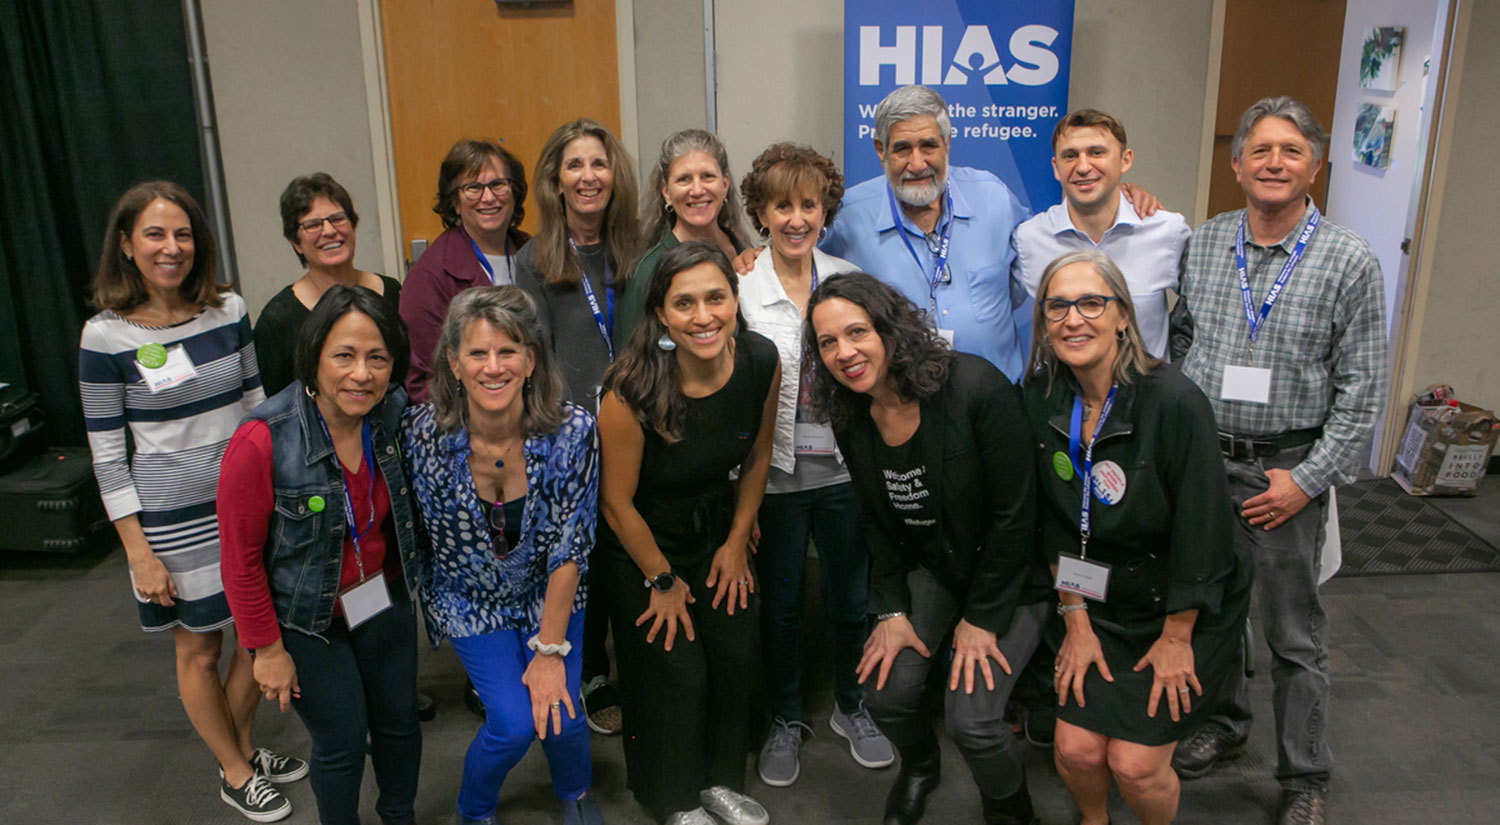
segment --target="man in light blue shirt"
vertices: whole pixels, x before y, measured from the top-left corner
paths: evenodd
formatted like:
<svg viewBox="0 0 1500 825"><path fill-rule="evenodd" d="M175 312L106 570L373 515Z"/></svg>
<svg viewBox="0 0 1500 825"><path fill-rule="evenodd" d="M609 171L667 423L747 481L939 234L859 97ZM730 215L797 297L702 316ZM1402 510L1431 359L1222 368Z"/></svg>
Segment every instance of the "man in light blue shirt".
<svg viewBox="0 0 1500 825"><path fill-rule="evenodd" d="M928 312L938 330L957 350L982 356L1016 382L1021 378L1026 346L1018 330L1015 311L1027 304L1024 290L1011 279L1012 232L1029 213L1007 186L992 173L972 168L947 166L952 131L945 102L934 92L922 86L905 86L889 94L875 110L875 148L886 174L850 188L821 248L852 263L890 285Z"/></svg>
<svg viewBox="0 0 1500 825"><path fill-rule="evenodd" d="M1133 154L1127 146L1125 130L1117 118L1096 110L1080 109L1059 120L1052 137L1054 175L1061 185L1065 201L1022 223L1015 232L1014 277L1033 299L1047 265L1061 255L1094 248L1109 254L1124 274L1135 308L1139 329L1149 352L1160 359L1168 356L1167 290L1177 290L1179 263L1191 231L1182 215L1163 210L1143 219L1121 191L1121 176L1132 166Z"/></svg>

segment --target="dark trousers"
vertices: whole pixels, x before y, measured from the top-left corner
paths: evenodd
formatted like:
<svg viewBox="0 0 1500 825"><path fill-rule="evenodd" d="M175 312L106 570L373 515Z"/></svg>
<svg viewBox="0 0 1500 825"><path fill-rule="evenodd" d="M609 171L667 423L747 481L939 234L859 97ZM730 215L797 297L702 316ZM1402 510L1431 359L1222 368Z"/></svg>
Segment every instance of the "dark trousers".
<svg viewBox="0 0 1500 825"><path fill-rule="evenodd" d="M1327 641L1327 618L1319 600L1317 583L1328 499L1324 492L1276 529L1267 531L1239 517L1238 539L1247 543L1254 561L1256 604L1272 658L1273 703L1278 747L1277 780L1285 788L1295 790L1326 790L1334 761L1325 739L1331 695ZM1225 459L1230 494L1238 513L1241 503L1269 488L1265 468L1292 469L1305 458L1311 446L1282 451L1278 456L1250 460ZM1237 689L1220 714L1210 719L1240 739L1247 737L1252 721L1248 681L1241 670Z"/></svg>
<svg viewBox="0 0 1500 825"><path fill-rule="evenodd" d="M687 582L697 602L688 606L696 639L689 641L679 627L671 652L664 650L664 628L649 645L645 639L650 623L637 627L634 622L650 606L642 572L621 548L601 545L594 556L597 586L611 588L612 623L617 632L615 647L622 694L627 782L639 801L661 821L675 812L699 808L698 792L720 784L743 793L747 750L750 664L754 651L754 607L727 615L723 601L717 610L710 607L714 592L705 586L712 555L705 552L694 564L673 563L673 572Z"/></svg>
<svg viewBox="0 0 1500 825"><path fill-rule="evenodd" d="M334 618L323 639L286 629L282 642L295 663L301 696L292 701L311 737L310 781L317 803L323 825L359 825L358 804L367 746L379 791L375 809L383 822L394 825L413 822L421 752L421 731L416 709L416 627L414 606L398 582L390 587L393 605L351 631L341 616Z"/></svg>
<svg viewBox="0 0 1500 825"><path fill-rule="evenodd" d="M947 733L959 748L983 797L1004 798L1016 792L1025 781L1024 753L1004 717L1005 706L1013 686L1037 646L1050 605L1044 602L1017 607L1010 628L997 639L997 645L1012 669L1009 675L991 660L995 689L987 690L981 674L976 672L973 694L964 693L963 685L945 692L945 720ZM926 659L910 647L902 650L892 664L884 689L877 689L874 675L864 683L864 702L881 730L899 751L928 749L935 746L931 723L922 700L932 667L946 668L951 659L940 645L961 619L962 603L933 575L919 566L906 576L911 605L907 616L918 636L933 655Z"/></svg>
<svg viewBox="0 0 1500 825"><path fill-rule="evenodd" d="M846 715L859 709L861 698L855 672L867 634L868 553L859 530L859 504L851 482L794 493L765 495L759 514L761 538L755 559L761 603L763 658L772 713L788 722L803 722L801 682L804 576L809 538L816 542L820 571L821 600L830 636L829 664L832 668L835 701Z"/></svg>
<svg viewBox="0 0 1500 825"><path fill-rule="evenodd" d="M609 627L608 601L610 594L608 585L594 587L590 578L589 607L585 614L582 638L582 660L581 683L586 685L595 678L601 676L607 679L610 675L611 663L607 642Z"/></svg>

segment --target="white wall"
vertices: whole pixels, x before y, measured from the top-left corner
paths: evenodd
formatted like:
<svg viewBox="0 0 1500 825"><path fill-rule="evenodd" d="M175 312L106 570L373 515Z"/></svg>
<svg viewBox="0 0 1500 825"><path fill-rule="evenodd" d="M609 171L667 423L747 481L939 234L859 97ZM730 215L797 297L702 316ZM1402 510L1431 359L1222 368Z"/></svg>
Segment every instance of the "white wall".
<svg viewBox="0 0 1500 825"><path fill-rule="evenodd" d="M361 217L355 263L360 269L383 271L380 204L377 198L359 23L354 2L309 3L302 0L200 0L218 123L231 222L243 293L254 318L266 301L303 271L282 234L278 196L293 177L317 171L328 172L348 190ZM404 273L384 273L400 278Z"/></svg>
<svg viewBox="0 0 1500 825"><path fill-rule="evenodd" d="M1380 263L1385 283L1385 315L1390 329L1397 329L1398 283L1405 256L1401 249L1408 223L1408 199L1420 166L1419 137L1424 84L1423 63L1431 54L1440 0L1348 0L1329 148L1325 168L1329 183L1328 218L1358 233L1368 241ZM1358 84L1364 36L1374 27L1392 25L1405 26L1406 34L1400 61L1399 85L1395 91L1364 89ZM1353 161L1353 130L1360 103L1396 107L1390 168L1378 169Z"/></svg>

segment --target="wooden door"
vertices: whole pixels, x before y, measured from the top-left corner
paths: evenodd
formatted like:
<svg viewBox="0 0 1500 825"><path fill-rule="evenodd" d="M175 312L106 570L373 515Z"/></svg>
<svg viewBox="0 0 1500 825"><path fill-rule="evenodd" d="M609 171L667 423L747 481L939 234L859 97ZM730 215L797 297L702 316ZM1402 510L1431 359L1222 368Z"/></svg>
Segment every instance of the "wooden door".
<svg viewBox="0 0 1500 825"><path fill-rule="evenodd" d="M547 137L561 123L582 116L593 117L618 135L620 120L614 0L573 0L567 3L529 7L502 5L486 0L380 0L380 9L403 255L409 258L412 239L434 240L443 228L433 209L440 160L459 138L498 139L522 161L530 185L537 156ZM535 227L535 205L528 194L524 229Z"/></svg>
<svg viewBox="0 0 1500 825"><path fill-rule="evenodd" d="M1242 113L1256 101L1269 96L1288 95L1304 102L1326 130L1331 129L1342 39L1346 0L1230 0L1226 3L1208 216L1245 206L1245 200L1230 163L1232 139ZM1310 191L1319 208L1326 208L1327 162Z"/></svg>

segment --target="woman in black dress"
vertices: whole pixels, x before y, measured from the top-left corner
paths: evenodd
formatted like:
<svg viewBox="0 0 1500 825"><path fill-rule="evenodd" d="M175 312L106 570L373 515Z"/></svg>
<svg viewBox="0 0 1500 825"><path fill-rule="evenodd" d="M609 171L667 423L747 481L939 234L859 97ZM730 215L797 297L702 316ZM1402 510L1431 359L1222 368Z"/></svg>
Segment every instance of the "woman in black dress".
<svg viewBox="0 0 1500 825"><path fill-rule="evenodd" d="M951 636L953 654L946 681L945 724L979 788L985 825L1030 825L1033 817L1021 746L1002 717L1015 678L1037 647L1049 604L1045 570L1035 549L1035 479L1028 460L1027 425L1019 394L1000 371L980 357L952 351L921 311L892 288L865 274L851 273L824 280L810 297L803 341L805 357L815 361L811 398L814 418L829 418L861 503L871 562L869 609L878 618L857 668L867 708L902 758L901 770L885 802L885 822L908 825L921 819L928 797L940 781L940 749L922 696L941 644Z"/></svg>
<svg viewBox="0 0 1500 825"><path fill-rule="evenodd" d="M617 360L605 374L599 421L602 460L601 499L603 515L594 559L594 589L608 588L624 704L627 783L643 805L668 825L761 825L770 820L763 806L744 795L751 657L755 648L748 543L767 479L780 374L776 347L766 338L745 329L738 310L736 279L722 250L693 240L664 253L652 275L643 316Z"/></svg>
<svg viewBox="0 0 1500 825"><path fill-rule="evenodd" d="M1040 467L1040 535L1057 583L1067 632L1056 660L1054 681L1060 705L1055 744L1055 762L1087 825L1106 825L1108 787L1112 776L1128 805L1145 825L1171 822L1178 807L1179 783L1169 764L1175 744L1193 723L1190 714L1205 715L1232 689L1234 669L1242 666L1240 639L1248 607L1252 566L1237 542L1211 406L1191 380L1146 354L1123 276L1106 254L1087 250L1063 256L1049 264L1040 282L1025 396ZM1091 494L1085 507L1084 479Z"/></svg>

